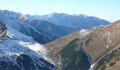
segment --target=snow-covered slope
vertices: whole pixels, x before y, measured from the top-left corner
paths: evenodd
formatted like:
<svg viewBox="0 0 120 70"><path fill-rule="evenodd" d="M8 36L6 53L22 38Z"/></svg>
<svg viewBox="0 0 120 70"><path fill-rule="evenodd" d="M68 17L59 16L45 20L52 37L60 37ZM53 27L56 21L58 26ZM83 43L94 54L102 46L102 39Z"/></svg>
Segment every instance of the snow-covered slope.
<svg viewBox="0 0 120 70"><path fill-rule="evenodd" d="M15 30L15 29L8 25L6 25L8 30L7 29L7 33L5 37L0 38L0 70L55 70L55 66L51 63L53 61L49 61L51 60L47 58L46 53L47 55L47 50L40 44L36 42L32 39L32 37L27 36Z"/></svg>
<svg viewBox="0 0 120 70"><path fill-rule="evenodd" d="M18 31L17 31L13 28L11 26L7 25L7 29L8 29L7 35L11 38L20 40L25 41L33 41L33 38L29 36L27 36Z"/></svg>
<svg viewBox="0 0 120 70"><path fill-rule="evenodd" d="M1 10L0 13L0 21L3 22L3 23L8 25L12 27L18 31L26 35L33 37L33 39L42 44L46 43L51 41L51 39L48 35L41 31L41 32L37 30L33 27L26 23L29 21L23 20L22 21L22 16L21 18L22 14L17 13L5 10Z"/></svg>

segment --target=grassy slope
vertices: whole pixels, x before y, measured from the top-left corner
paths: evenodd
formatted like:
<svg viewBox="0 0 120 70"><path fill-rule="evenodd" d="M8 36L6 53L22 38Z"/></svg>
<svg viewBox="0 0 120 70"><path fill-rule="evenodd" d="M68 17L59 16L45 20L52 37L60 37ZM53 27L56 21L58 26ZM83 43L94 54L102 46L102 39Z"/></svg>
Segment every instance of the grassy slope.
<svg viewBox="0 0 120 70"><path fill-rule="evenodd" d="M75 51L76 47L80 47L81 46L77 43L79 42L80 44L79 39L75 39L72 41L63 48L60 53L61 54L62 62L63 66L62 64L62 70L87 70L89 68L89 64L87 63L89 63L87 59L87 57L83 51L83 50L79 48L80 49L76 51L76 49Z"/></svg>
<svg viewBox="0 0 120 70"><path fill-rule="evenodd" d="M109 68L116 64L117 61L120 61L120 48L116 50L114 50L110 53L108 54L98 62L94 70L106 70L109 66ZM115 68L114 67L114 69L115 69ZM111 68L111 70L112 70L112 69Z"/></svg>

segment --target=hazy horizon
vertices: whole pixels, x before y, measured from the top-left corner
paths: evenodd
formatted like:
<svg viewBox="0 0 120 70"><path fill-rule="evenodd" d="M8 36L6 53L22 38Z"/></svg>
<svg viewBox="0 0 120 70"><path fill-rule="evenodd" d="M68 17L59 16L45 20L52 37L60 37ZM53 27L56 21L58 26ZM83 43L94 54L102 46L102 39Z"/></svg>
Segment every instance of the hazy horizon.
<svg viewBox="0 0 120 70"><path fill-rule="evenodd" d="M42 15L54 13L64 13L72 15L75 14L80 15L78 14L83 14L89 16L93 16L103 19L107 20L112 22L120 19L120 13L119 15L120 10L118 9L119 7L119 3L120 1L118 0L99 0L101 1L95 0L69 0L71 1L67 0L63 1L65 0L56 1L58 0L17 0L11 1L5 0L1 0L0 3L1 7L0 5L0 10L8 10L16 12L20 12L24 14L37 15Z"/></svg>

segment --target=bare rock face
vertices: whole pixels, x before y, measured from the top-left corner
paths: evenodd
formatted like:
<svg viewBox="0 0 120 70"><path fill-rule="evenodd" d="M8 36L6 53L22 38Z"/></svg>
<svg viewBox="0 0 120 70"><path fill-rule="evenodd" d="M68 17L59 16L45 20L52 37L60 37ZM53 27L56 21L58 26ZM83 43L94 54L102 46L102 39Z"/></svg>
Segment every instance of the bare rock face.
<svg viewBox="0 0 120 70"><path fill-rule="evenodd" d="M6 25L1 22L0 23L0 38L5 37L7 30L7 29Z"/></svg>

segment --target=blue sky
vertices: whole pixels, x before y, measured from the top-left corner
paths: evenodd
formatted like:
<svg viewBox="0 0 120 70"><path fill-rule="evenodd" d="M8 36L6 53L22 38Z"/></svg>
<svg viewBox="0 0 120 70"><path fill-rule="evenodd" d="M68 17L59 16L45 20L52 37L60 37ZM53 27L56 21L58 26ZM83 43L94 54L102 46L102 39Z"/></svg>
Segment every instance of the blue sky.
<svg viewBox="0 0 120 70"><path fill-rule="evenodd" d="M120 0L0 0L0 9L3 10L8 10L18 12L20 12L24 14L39 15L48 14L56 12L60 13L75 14L84 14L90 16L95 16L100 18L105 19L109 21L115 21L120 19Z"/></svg>

